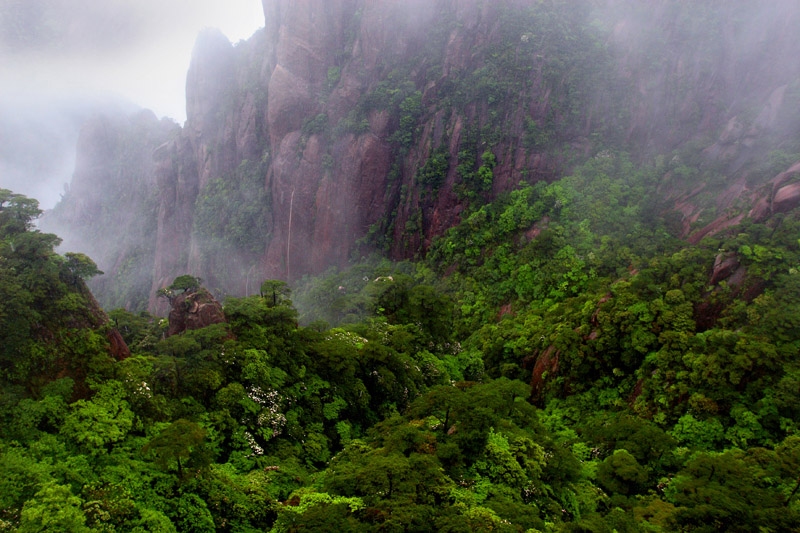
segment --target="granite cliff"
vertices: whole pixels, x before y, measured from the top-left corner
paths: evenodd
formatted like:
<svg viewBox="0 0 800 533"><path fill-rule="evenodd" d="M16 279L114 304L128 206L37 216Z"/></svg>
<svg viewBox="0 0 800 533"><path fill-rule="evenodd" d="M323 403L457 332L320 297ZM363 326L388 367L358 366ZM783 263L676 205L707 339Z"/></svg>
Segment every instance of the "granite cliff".
<svg viewBox="0 0 800 533"><path fill-rule="evenodd" d="M149 221L142 269L149 273L149 308L162 310L153 294L178 274L189 272L206 278L208 286L233 294L251 293L266 278L294 279L346 263L351 256L377 249L397 259L424 254L432 239L459 221L462 211L526 182L556 179L575 163L606 148L625 148L640 160L659 156L672 158L661 188L665 211L677 209L681 233L692 241L739 221L750 211L760 217L797 204L791 157L766 157L796 151L799 64L790 60L800 48L794 26L800 17L800 7L777 13L734 1L721 11L665 1L642 4L624 0L558 3L456 1L264 0L265 29L234 47L221 33L210 29L199 36L187 78L187 122L180 130L150 121L153 131L170 132L159 146L143 145L138 167L146 177L133 182L157 193L157 204L141 207ZM69 212L91 211L93 192L77 195L87 166L109 169L120 162L106 158L102 138L89 129L82 138L79 161ZM102 270L118 272L128 251L94 253ZM683 171L688 158L707 173L689 176Z"/></svg>

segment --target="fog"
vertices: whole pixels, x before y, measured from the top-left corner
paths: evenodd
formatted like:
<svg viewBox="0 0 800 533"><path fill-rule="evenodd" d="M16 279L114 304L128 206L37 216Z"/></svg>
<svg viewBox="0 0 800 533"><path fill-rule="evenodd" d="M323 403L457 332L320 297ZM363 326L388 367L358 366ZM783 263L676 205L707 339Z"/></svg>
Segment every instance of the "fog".
<svg viewBox="0 0 800 533"><path fill-rule="evenodd" d="M74 162L75 144L80 126L92 113L111 109L132 110L138 106L151 109L159 116L169 117L182 124L185 119L185 77L196 35L203 27L218 27L234 43L252 35L265 22L260 0L0 0L0 114L0 186L38 199L44 209L52 207L58 200L65 184L69 182Z"/></svg>

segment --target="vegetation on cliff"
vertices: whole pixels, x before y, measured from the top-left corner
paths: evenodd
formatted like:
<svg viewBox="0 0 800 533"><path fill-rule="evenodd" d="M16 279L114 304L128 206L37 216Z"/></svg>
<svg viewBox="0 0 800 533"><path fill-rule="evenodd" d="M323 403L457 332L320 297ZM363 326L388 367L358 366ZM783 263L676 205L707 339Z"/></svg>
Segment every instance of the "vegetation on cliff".
<svg viewBox="0 0 800 533"><path fill-rule="evenodd" d="M90 227L85 234L131 235L123 265L99 286L116 309L105 315L83 283L100 270L84 253L55 254L60 237L36 230L37 202L0 188L0 531L522 531L527 532L800 531L800 146L787 111L797 99L797 82L762 91L766 101L700 108L708 83L749 66L753 57L743 54L713 77L702 66L724 54L717 46L704 51L690 74L682 70L689 43L706 43L748 22L702 6L687 20L688 7L666 2L654 6L670 27L655 34L680 39L667 59L677 74L664 84L650 44L633 53L613 40L635 31L615 19L628 3L608 1L609 12L597 15L586 2L416 2L419 14L377 3L352 13L331 1L331 27L304 26L270 3L275 20L301 33L264 60L268 36L234 47L218 34L201 47L211 55L194 63L192 105L202 110L181 132L143 117L160 135L130 139L107 154L114 164L170 134L156 152L157 189L137 173L135 196L116 189L109 210L127 205L131 227ZM388 33L382 63L357 46L371 20ZM647 106L657 100L673 113L662 131L649 130ZM172 307L168 320L143 311L147 300ZM263 273L287 273L316 273L284 282ZM308 60L282 64L289 50ZM109 225L115 213L102 211L95 220ZM81 197L73 189L60 214ZM381 26L385 8L397 27ZM635 8L625 22L647 16ZM137 220L136 210L159 219Z"/></svg>
<svg viewBox="0 0 800 533"><path fill-rule="evenodd" d="M258 295L225 300L225 322L165 337L166 321L117 309L111 316L135 355L120 362L101 354L109 348L87 325L76 325L57 343L10 325L3 332L21 332L19 343L4 338L6 374L2 431L3 525L22 530L296 531L301 530L707 531L761 529L780 532L800 528L800 509L796 495L800 452L798 388L800 223L795 212L776 215L764 223L748 222L692 246L676 238L652 193L664 169L637 167L624 154L608 151L559 181L519 189L475 210L437 242L424 262L399 264L376 259L301 285L296 296L304 308L301 326L284 282L267 281ZM4 322L37 313L34 324L61 324L62 299L23 280L41 260L61 269L61 283L75 283L81 271L50 251L57 238L30 230L36 204L6 191L3 207ZM43 374L38 367L42 351L81 363L81 374ZM200 279L181 275L171 287L194 295ZM38 242L36 255L20 257L25 242ZM76 312L87 305L71 299Z"/></svg>

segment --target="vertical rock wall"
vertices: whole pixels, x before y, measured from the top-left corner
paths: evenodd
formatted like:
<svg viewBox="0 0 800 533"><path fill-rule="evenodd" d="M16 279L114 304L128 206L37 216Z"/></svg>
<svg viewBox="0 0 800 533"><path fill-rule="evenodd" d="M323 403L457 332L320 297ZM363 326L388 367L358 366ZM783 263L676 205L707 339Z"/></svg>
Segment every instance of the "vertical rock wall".
<svg viewBox="0 0 800 533"><path fill-rule="evenodd" d="M383 252L400 259L425 252L432 239L456 223L467 205L485 202L523 182L556 179L575 162L605 147L628 147L641 159L669 152L690 141L702 147L709 161L727 165L732 174L775 144L796 137L798 92L800 38L794 29L800 20L800 7L790 5L779 15L742 1L728 2L724 10L663 0L646 4L628 0L547 4L522 0L263 0L266 28L235 47L215 29L199 35L187 77L187 123L138 167L151 176L149 186L158 191L149 295L184 272L205 278L207 286L232 294L248 294L265 278L293 279L345 263L352 254L369 250L357 244L372 228ZM245 251L219 244L199 229L210 217L247 233L247 199L224 189L242 187L243 173L263 192L263 219ZM109 149L114 136L90 135L82 146L73 189L83 191L79 176L105 173L120 162ZM697 215L690 194L666 179L663 195L681 202L688 219ZM215 193L231 201L225 206L208 201ZM164 312L156 298L150 297L150 310Z"/></svg>

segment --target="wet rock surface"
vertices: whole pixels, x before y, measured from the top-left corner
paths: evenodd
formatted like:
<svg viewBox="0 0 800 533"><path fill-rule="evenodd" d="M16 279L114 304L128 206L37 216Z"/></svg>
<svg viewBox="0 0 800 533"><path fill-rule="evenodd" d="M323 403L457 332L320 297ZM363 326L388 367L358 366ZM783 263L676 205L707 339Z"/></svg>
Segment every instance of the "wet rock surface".
<svg viewBox="0 0 800 533"><path fill-rule="evenodd" d="M221 305L206 289L201 288L196 290L188 291L175 297L171 303L172 308L169 314L169 328L166 336L179 334L189 330L200 329L215 324L227 322Z"/></svg>

